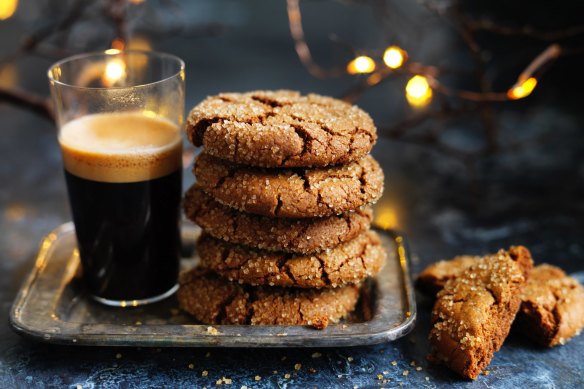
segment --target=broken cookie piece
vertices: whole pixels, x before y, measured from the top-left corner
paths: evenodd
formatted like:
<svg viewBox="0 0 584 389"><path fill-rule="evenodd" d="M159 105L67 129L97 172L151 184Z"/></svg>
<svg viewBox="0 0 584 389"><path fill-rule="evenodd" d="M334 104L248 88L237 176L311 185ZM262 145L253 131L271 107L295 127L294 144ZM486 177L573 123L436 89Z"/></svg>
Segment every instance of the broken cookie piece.
<svg viewBox="0 0 584 389"><path fill-rule="evenodd" d="M478 256L461 255L449 260L441 260L434 263L425 268L418 276L416 279L416 288L426 294L434 296L443 288L447 281L454 278L463 272L464 270L477 263L482 258Z"/></svg>
<svg viewBox="0 0 584 389"><path fill-rule="evenodd" d="M549 347L563 344L581 331L584 326L584 288L577 280L566 275L560 268L547 264L541 264L533 269L530 278L521 295L522 303L514 325L526 336L541 345Z"/></svg>
<svg viewBox="0 0 584 389"><path fill-rule="evenodd" d="M495 352L499 350L508 334L521 302L520 294L533 264L529 251L524 246L512 247L508 251L502 250L493 255L487 255L458 276L446 282L445 286L438 294L432 313L432 327L429 338L432 348L428 358L431 362L444 364L463 377L474 379L488 366Z"/></svg>

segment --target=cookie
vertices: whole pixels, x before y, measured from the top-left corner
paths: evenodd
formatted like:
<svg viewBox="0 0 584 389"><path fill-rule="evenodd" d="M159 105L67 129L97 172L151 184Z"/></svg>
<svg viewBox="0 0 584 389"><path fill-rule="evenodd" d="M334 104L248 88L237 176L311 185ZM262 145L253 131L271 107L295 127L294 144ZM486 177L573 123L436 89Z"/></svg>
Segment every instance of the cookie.
<svg viewBox="0 0 584 389"><path fill-rule="evenodd" d="M330 323L335 323L355 309L359 296L359 287L354 285L331 289L306 289L253 287L230 282L202 269L196 268L181 275L177 295L180 308L192 315L197 320L205 324L298 325L309 325L319 328L324 328Z"/></svg>
<svg viewBox="0 0 584 389"><path fill-rule="evenodd" d="M203 153L196 160L194 170L198 183L202 189L219 202L242 211L271 217L292 218L301 218L327 216L344 213L375 201L382 195L384 176L379 164L370 156L346 165L327 168L273 170L237 165Z"/></svg>
<svg viewBox="0 0 584 389"><path fill-rule="evenodd" d="M186 216L200 226L208 233L214 237L233 243L241 244L255 247L260 249L298 253L309 253L316 252L331 248L354 238L369 228L372 218L372 207L366 206L343 214L319 218L292 219L286 218L273 218L246 213L233 209L215 201L195 184L185 193L184 206Z"/></svg>
<svg viewBox="0 0 584 389"><path fill-rule="evenodd" d="M445 286L438 294L432 313L432 327L429 338L432 348L428 358L431 362L444 364L463 377L474 379L488 366L495 352L499 350L508 334L521 302L521 292L533 263L529 251L524 247L511 247L509 251L500 250L497 254L485 256L477 263L458 276L446 282Z"/></svg>
<svg viewBox="0 0 584 389"><path fill-rule="evenodd" d="M518 330L540 345L551 347L562 344L574 336L580 333L584 325L584 287L575 279L568 276L560 269L551 265L543 264L534 268L526 285L521 295L522 303L516 319L516 325Z"/></svg>
<svg viewBox="0 0 584 389"><path fill-rule="evenodd" d="M377 274L384 264L386 255L377 234L372 231L367 231L351 241L342 244L332 249L310 255L301 255L252 249L246 246L234 245L214 238L207 234L203 234L197 243L197 250L200 257L201 265L230 280L253 285L262 285L307 288L327 288L359 283L367 277Z"/></svg>
<svg viewBox="0 0 584 389"><path fill-rule="evenodd" d="M455 257L449 260L441 260L434 263L425 268L418 276L416 280L416 288L429 295L434 296L443 288L447 281L462 273L464 270L477 263L482 258L479 256L472 256L465 255Z"/></svg>
<svg viewBox="0 0 584 389"><path fill-rule="evenodd" d="M209 97L192 109L187 119L186 131L189 139L195 146L203 146L206 153L237 163L255 166L272 167L305 167L344 164L358 160L369 153L377 138L375 125L369 115L357 107L337 99L311 94L302 97L298 92L281 90L282 91L258 91L246 93L226 93Z"/></svg>

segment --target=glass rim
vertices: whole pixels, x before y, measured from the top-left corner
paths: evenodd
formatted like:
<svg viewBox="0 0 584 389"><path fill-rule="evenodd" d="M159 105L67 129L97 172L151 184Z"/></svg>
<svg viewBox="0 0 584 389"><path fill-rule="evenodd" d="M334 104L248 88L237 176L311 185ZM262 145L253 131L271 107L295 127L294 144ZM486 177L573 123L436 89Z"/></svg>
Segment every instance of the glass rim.
<svg viewBox="0 0 584 389"><path fill-rule="evenodd" d="M110 49L102 51L97 51L77 54L64 58L52 64L47 70L47 74L49 81L61 86L86 90L119 90L137 88L150 86L165 82L178 76L185 70L185 63L181 58L175 55L167 53L155 51L135 50L120 50L116 52L107 53ZM97 87L82 86L57 80L53 77L52 72L55 68L62 66L63 64L91 57L116 57L125 54L142 54L151 57L167 58L176 61L179 66L177 71L171 75L152 82L145 83L131 86Z"/></svg>

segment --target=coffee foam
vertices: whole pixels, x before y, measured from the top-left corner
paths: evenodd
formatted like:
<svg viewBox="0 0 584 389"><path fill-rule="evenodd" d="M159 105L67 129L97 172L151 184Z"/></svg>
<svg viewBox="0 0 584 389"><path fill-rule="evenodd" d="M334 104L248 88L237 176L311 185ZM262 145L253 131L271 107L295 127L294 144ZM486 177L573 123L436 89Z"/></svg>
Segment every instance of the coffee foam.
<svg viewBox="0 0 584 389"><path fill-rule="evenodd" d="M59 138L65 169L72 174L87 179L101 182L122 183L144 181L165 176L182 167L182 139L179 127L167 119L147 116L140 112L126 112L124 113L109 113L89 115L69 122L60 129Z"/></svg>

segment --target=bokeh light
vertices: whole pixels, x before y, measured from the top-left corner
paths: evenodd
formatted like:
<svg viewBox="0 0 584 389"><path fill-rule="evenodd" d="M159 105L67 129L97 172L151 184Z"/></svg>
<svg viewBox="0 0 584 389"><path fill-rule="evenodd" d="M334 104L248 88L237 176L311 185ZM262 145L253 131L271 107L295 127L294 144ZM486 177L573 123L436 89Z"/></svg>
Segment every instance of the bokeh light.
<svg viewBox="0 0 584 389"><path fill-rule="evenodd" d="M403 65L407 56L406 52L400 48L396 46L389 46L385 51L383 56L383 60L386 65L387 66L392 69L397 69Z"/></svg>
<svg viewBox="0 0 584 389"><path fill-rule="evenodd" d="M409 102L409 104L415 107L421 107L425 106L429 104L432 98L433 93L431 88L428 82L427 78L421 75L416 75L411 78L408 82L405 88L407 101Z"/></svg>
<svg viewBox="0 0 584 389"><path fill-rule="evenodd" d="M347 66L347 72L350 74L363 74L370 73L374 71L376 67L375 61L371 57L365 56L358 56L350 62Z"/></svg>
<svg viewBox="0 0 584 389"><path fill-rule="evenodd" d="M536 86L537 84L537 78L531 77L526 80L518 85L511 88L507 93L509 98L515 100L519 99L524 98L530 95Z"/></svg>

